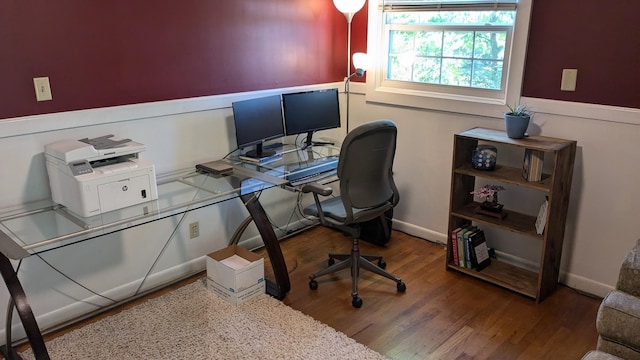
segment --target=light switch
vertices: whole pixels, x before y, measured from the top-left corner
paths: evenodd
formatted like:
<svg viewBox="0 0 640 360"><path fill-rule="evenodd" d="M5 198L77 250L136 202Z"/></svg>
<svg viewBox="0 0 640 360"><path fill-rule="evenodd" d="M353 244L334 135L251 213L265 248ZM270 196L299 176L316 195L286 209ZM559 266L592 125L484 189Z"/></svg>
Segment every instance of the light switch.
<svg viewBox="0 0 640 360"><path fill-rule="evenodd" d="M36 96L37 101L45 101L52 100L52 95L49 81L49 77L38 77L33 79Z"/></svg>
<svg viewBox="0 0 640 360"><path fill-rule="evenodd" d="M563 69L562 75L561 86L561 91L575 91L576 87L577 78L577 74L578 70L576 69Z"/></svg>

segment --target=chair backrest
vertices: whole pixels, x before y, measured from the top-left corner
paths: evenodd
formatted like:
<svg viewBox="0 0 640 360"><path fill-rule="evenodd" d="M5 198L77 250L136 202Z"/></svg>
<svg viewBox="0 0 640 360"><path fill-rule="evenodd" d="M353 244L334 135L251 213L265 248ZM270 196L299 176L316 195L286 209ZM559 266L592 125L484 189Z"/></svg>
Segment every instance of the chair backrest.
<svg viewBox="0 0 640 360"><path fill-rule="evenodd" d="M389 208L395 206L399 200L399 194L393 179L393 165L396 147L397 129L395 123L389 120L377 120L357 127L346 136L341 148L337 172L340 182L340 193L347 215L347 223L359 221L354 219L352 208L362 209L377 208Z"/></svg>

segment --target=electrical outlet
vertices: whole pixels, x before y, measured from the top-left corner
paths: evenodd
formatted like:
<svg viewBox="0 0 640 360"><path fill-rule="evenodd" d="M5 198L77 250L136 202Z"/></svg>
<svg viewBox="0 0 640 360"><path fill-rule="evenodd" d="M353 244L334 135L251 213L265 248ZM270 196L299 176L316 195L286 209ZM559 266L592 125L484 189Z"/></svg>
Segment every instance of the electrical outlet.
<svg viewBox="0 0 640 360"><path fill-rule="evenodd" d="M190 239L193 239L199 237L200 233L199 232L199 222L194 222L189 224L189 231Z"/></svg>

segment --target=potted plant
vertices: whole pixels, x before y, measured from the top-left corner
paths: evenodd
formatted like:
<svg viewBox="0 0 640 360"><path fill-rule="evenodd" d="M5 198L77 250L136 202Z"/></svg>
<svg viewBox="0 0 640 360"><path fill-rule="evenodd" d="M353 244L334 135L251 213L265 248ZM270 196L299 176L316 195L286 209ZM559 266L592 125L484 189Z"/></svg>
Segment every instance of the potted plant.
<svg viewBox="0 0 640 360"><path fill-rule="evenodd" d="M524 105L511 106L507 105L508 111L504 113L505 127L506 131L509 138L516 138L516 139L525 137L526 131L528 127L531 117L531 113L528 108Z"/></svg>
<svg viewBox="0 0 640 360"><path fill-rule="evenodd" d="M498 185L484 185L484 186L475 191L469 192L472 194L481 199L485 201L479 204L481 209L495 213L498 213L502 211L503 205L498 203L498 192L506 189L502 186Z"/></svg>

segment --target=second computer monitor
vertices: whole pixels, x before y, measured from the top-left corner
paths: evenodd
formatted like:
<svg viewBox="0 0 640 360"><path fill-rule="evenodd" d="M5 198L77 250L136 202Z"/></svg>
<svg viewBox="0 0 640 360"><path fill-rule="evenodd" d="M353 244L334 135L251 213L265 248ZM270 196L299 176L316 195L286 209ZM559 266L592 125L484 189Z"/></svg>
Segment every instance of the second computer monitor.
<svg viewBox="0 0 640 360"><path fill-rule="evenodd" d="M338 95L338 88L333 89L319 90L282 94L286 135L307 134L304 147L319 143L312 141L313 132L328 129L340 127L340 115Z"/></svg>
<svg viewBox="0 0 640 360"><path fill-rule="evenodd" d="M278 138L284 136L284 131L281 100L280 95L270 96L234 102L232 104L237 144L238 148L242 149L243 147L254 146L253 149L244 154L249 157L260 158L273 155L274 151L263 151L262 147L262 143L267 140Z"/></svg>

